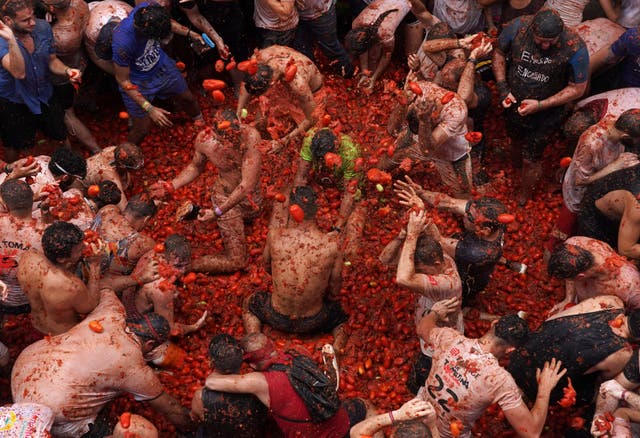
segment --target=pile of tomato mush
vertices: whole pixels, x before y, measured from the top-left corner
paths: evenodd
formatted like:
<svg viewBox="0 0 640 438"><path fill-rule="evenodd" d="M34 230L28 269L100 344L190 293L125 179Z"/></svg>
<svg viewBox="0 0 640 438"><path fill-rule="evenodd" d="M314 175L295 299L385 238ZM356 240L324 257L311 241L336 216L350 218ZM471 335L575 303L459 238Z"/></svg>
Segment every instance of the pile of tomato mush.
<svg viewBox="0 0 640 438"><path fill-rule="evenodd" d="M364 190L368 216L358 254L345 262L340 300L350 317L346 327L350 337L341 364L340 397L361 397L369 399L381 409L397 408L412 396L404 386L411 363L419 350L413 315L416 297L409 291L395 284L395 270L382 265L378 260L379 251L407 224L407 210L396 200L390 180L375 184L367 180ZM560 159L570 151L559 137L547 148L544 174L550 177L524 209L517 206L515 198L520 176L510 166L509 143L500 109L495 104L486 120L483 134L487 144L484 165L491 180L480 188L484 194L500 199L514 216L505 237L504 255L508 259L529 265L525 275L498 266L486 290L480 295L475 308L465 316L465 335L479 338L489 327L489 322L479 318L481 312L500 315L525 310L532 329L545 319L547 311L564 296L564 285L548 277L542 257L542 243L548 237L562 201L557 175ZM177 321L189 323L196 321L206 309L210 316L202 329L177 342L188 354L181 368L161 371L159 375L167 390L189 407L195 389L202 387L209 370L206 345L213 335L223 332L238 337L243 335L241 308L243 298L258 290L270 290L270 277L264 270L261 258L273 196L292 182L300 144L292 144L278 154L263 154L262 187L268 199L264 213L246 227L250 263L246 270L229 275L188 274L179 281L175 308ZM388 116L401 98L397 90L406 73L404 67L393 67L372 93L357 88L353 80L327 76L325 82L330 96L322 122L336 131L350 135L362 148L364 172L374 167L382 155L392 153L394 140L386 131ZM216 177L216 170L209 164L206 172L193 183L176 191L144 231L160 242L171 233L182 233L192 242L195 256L223 251L222 241L215 222L176 221L176 210L185 199L206 207L211 203L209 190ZM190 161L193 142L198 130L187 118L176 111L172 116L174 127L167 129L154 128L141 145L145 155L145 168L137 173L132 192L139 192L160 179L170 180ZM126 139L127 122L115 116L121 109L121 103L112 100L101 112L87 115L89 127L103 145L118 144ZM14 358L22 348L42 337L31 327L28 317L9 317L2 333L2 340L10 346ZM544 436L563 436L567 429L582 424L581 412L572 407L551 406ZM474 431L477 436L515 436L498 407L493 405L477 423ZM301 337L273 331L267 326L263 329L281 348L294 344L304 347L319 359L321 346L332 340L331 336ZM112 407L114 417L125 411L140 413L153 421L166 437L172 435L172 426L147 406L122 396ZM402 167L412 178L431 190L446 192L435 169L428 163L406 162ZM199 97L206 121L211 121L216 112L225 108L234 109L236 100L228 87L213 96ZM332 188L321 193L318 220L321 227L328 230L336 217L341 194ZM461 230L459 218L428 208L428 214L445 236ZM10 402L8 375L0 380L1 402ZM286 130L288 126L274 126L275 130Z"/></svg>

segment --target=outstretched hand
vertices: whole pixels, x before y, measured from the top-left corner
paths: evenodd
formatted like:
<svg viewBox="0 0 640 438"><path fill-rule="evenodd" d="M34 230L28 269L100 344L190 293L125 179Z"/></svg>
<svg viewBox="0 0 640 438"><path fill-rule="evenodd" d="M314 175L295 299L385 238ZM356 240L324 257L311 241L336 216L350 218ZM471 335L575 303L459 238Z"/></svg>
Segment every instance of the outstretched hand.
<svg viewBox="0 0 640 438"><path fill-rule="evenodd" d="M409 221L407 225L407 235L416 237L420 235L426 227L427 223L426 214L424 210L417 211L411 211L409 218Z"/></svg>
<svg viewBox="0 0 640 438"><path fill-rule="evenodd" d="M449 316L459 310L461 303L460 299L457 297L453 297L448 299L439 301L432 305L431 312L435 313L440 321L445 321L445 322L449 320Z"/></svg>
<svg viewBox="0 0 640 438"><path fill-rule="evenodd" d="M414 398L404 403L396 412L394 416L400 421L405 421L425 417L428 423L431 418L435 419L436 414L434 408L430 403L419 398Z"/></svg>
<svg viewBox="0 0 640 438"><path fill-rule="evenodd" d="M560 379L566 374L567 370L566 368L562 369L562 362L554 358L549 362L545 362L544 366L542 370L538 369L536 371L536 379L538 383L538 393L542 392L549 394L555 387Z"/></svg>

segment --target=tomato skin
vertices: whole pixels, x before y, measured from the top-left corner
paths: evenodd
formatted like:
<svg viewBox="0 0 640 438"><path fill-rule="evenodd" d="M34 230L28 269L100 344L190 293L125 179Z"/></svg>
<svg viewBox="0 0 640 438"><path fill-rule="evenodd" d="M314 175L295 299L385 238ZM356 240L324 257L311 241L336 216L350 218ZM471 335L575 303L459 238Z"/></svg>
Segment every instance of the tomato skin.
<svg viewBox="0 0 640 438"><path fill-rule="evenodd" d="M297 73L297 66L295 63L291 63L286 67L284 75L284 80L287 82L292 82L295 77Z"/></svg>
<svg viewBox="0 0 640 438"><path fill-rule="evenodd" d="M164 243L157 243L153 248L155 253L162 253L165 251L165 247Z"/></svg>
<svg viewBox="0 0 640 438"><path fill-rule="evenodd" d="M207 79L203 81L202 85L205 90L210 92L212 91L225 89L227 85L224 81L216 79Z"/></svg>
<svg viewBox="0 0 640 438"><path fill-rule="evenodd" d="M119 420L120 424L124 429L128 429L130 427L131 419L131 413L129 412L126 412L122 413Z"/></svg>
<svg viewBox="0 0 640 438"><path fill-rule="evenodd" d="M512 223L515 219L515 216L512 214L507 213L503 213L499 215L498 214L497 221L503 224L508 224Z"/></svg>
<svg viewBox="0 0 640 438"><path fill-rule="evenodd" d="M570 165L572 161L572 158L567 156L562 158L561 159L559 164L561 168L568 168Z"/></svg>
<svg viewBox="0 0 640 438"><path fill-rule="evenodd" d="M87 189L87 195L90 197L95 197L99 195L100 193L100 187L97 185L90 185Z"/></svg>
<svg viewBox="0 0 640 438"><path fill-rule="evenodd" d="M409 88L412 92L418 96L421 96L423 93L423 91L421 87L416 82L410 81L408 84Z"/></svg>
<svg viewBox="0 0 640 438"><path fill-rule="evenodd" d="M217 104L221 104L224 103L225 99L225 96L223 92L219 90L213 90L211 93L211 95L213 99Z"/></svg>
<svg viewBox="0 0 640 438"><path fill-rule="evenodd" d="M304 219L304 212L300 206L296 204L294 204L289 207L289 212L291 216L297 223L301 223Z"/></svg>
<svg viewBox="0 0 640 438"><path fill-rule="evenodd" d="M451 101L456 95L456 93L451 91L447 93L441 98L441 104L444 105L445 105Z"/></svg>
<svg viewBox="0 0 640 438"><path fill-rule="evenodd" d="M100 322L96 320L93 320L89 322L89 327L93 332L97 333L101 333L105 330L104 329Z"/></svg>
<svg viewBox="0 0 640 438"><path fill-rule="evenodd" d="M220 73L224 71L225 67L224 62L220 59L218 59L215 63L215 68L216 72Z"/></svg>

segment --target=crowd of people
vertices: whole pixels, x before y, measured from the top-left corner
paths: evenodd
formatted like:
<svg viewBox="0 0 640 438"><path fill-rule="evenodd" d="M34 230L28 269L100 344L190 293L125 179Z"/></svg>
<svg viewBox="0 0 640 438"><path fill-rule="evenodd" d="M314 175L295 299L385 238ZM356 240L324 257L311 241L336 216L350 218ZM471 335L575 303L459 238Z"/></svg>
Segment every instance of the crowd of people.
<svg viewBox="0 0 640 438"><path fill-rule="evenodd" d="M640 269L640 102L640 5L637 1L435 0L254 0L252 11L236 0L192 0L128 2L117 0L0 0L0 169L0 318L38 333L31 345L18 345L0 332L0 373L6 375L11 399L0 410L0 435L39 437L236 437L354 437L470 437L479 418L496 405L517 436L541 437L551 408L577 408L582 416L562 436L632 437L640 435ZM365 292L344 286L345 269L361 261L370 269L373 263L395 273L395 287L407 293L398 309L416 332L411 357L397 357L381 369L410 362L400 383L405 400L384 413L374 397L347 397L346 366L354 349L349 327L357 311L369 311L382 321L388 309L354 309L344 295ZM567 144L554 185L563 198L546 239L536 243L550 281L565 281L565 298L546 303L543 321L528 320L526 312L498 314L479 304L499 265L523 275L528 266L505 256L505 235L543 192L550 145ZM258 261L266 274L238 293L241 321L236 328L212 322L212 316L230 312L210 289L197 314L180 307L189 285L256 269ZM368 144L345 129L336 115L336 87L372 100L379 90L392 105L370 129L384 133L384 144ZM163 374L182 368L194 342L203 342L210 364L193 393L190 408L163 384ZM507 200L494 197L491 189L493 150L487 139L491 115L498 114L506 130L512 186ZM100 144L109 134L92 132L80 110L82 101L103 98L113 90L107 112L128 125L126 137ZM152 173L148 150L163 149L163 135L174 129L193 132L193 144L181 144L168 169ZM374 239L369 225L375 207L382 218L395 211L394 237ZM217 237L221 251L214 251L193 233L175 233L172 225L190 223ZM113 412L123 393L154 410L153 416ZM296 339L329 339L318 351L282 347L281 338ZM464 327L471 313L486 323L486 330L472 338ZM162 238L157 233L159 209L173 212ZM443 214L460 225L456 234L441 227ZM362 254L368 240L380 241L376 254ZM257 238L248 232L261 220L267 232ZM176 197L195 185L202 196ZM358 374L373 376L371 361Z"/></svg>

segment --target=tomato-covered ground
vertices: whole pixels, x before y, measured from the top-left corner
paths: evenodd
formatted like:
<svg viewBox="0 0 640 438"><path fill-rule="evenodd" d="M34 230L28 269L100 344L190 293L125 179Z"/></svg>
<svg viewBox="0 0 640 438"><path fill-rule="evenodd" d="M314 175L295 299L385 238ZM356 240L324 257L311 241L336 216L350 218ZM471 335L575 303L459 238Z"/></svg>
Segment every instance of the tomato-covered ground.
<svg viewBox="0 0 640 438"><path fill-rule="evenodd" d="M347 324L350 339L341 364L341 397L368 397L381 409L396 408L411 397L404 384L413 357L419 350L413 319L415 295L395 284L395 271L381 265L377 258L380 251L406 223L406 211L397 202L389 185L380 193L370 184L367 189L368 218L358 256L346 263L343 271L342 304L351 317ZM524 276L498 266L487 289L478 300L477 310L468 314L465 321L466 336L479 337L488 329L489 323L478 319L478 310L500 315L525 309L532 329L537 327L553 304L563 298L563 285L547 276L542 256L542 243L547 239L561 203L561 197L557 174L559 159L568 153L566 144L560 139L549 145L545 159L546 169L541 189L523 209L515 203L519 179L509 165L509 143L500 111L496 108L487 118L484 132L487 143L486 169L492 181L479 189L485 194L499 198L516 217L506 233L504 254L509 259L525 263L530 267ZM270 288L270 278L263 269L261 257L272 199L268 199L265 213L246 229L251 263L245 271L229 275L212 276L197 274L195 281L180 285L176 308L178 321L193 322L207 309L210 315L202 330L176 342L189 353L182 368L160 372L160 377L167 390L189 407L194 390L202 385L208 372L207 345L211 335L223 332L242 337L241 306L243 298L255 291ZM361 144L369 167L393 143L386 132L386 121L398 98L394 90L406 73L402 68L393 68L370 95L357 89L353 81L331 76L325 80L330 96L327 112L331 119L329 126L349 134ZM183 115L173 115L174 127L170 129L154 129L141 145L145 153L145 165L138 175L133 191L138 192L159 179L171 179L191 158L194 127ZM159 240L174 232L185 234L192 242L196 255L223 250L215 223L175 222L176 200L189 199L206 206L210 203L207 193L217 175L211 165L207 172L190 185L176 192L172 201L161 207L157 216L145 230ZM100 88L95 98L99 109L81 115L102 145L116 144L126 139L127 122L117 116L123 108L116 91ZM295 170L296 144L276 155L266 154L263 165L262 187L265 193L271 193L291 183ZM0 337L10 347L13 359L26 345L42 337L31 328L27 317L9 317ZM477 436L494 437L515 435L498 408L494 406L478 421L474 430ZM129 410L151 418L166 437L173 436L172 427L144 404L123 396L111 407L114 415ZM580 413L557 406L551 408L544 437L560 437ZM318 358L322 344L332 341L330 335L300 338L272 331L266 326L265 331L280 344L302 344ZM410 171L411 176L431 190L444 190L434 169L429 164L419 164ZM339 193L331 190L323 194L319 218L320 225L328 229L339 204ZM430 214L443 233L448 235L460 229L459 221L449 215L431 210ZM0 379L0 403L10 402L9 379L7 372ZM211 98L199 97L207 121L217 109ZM226 105L235 110L235 97L226 89Z"/></svg>

